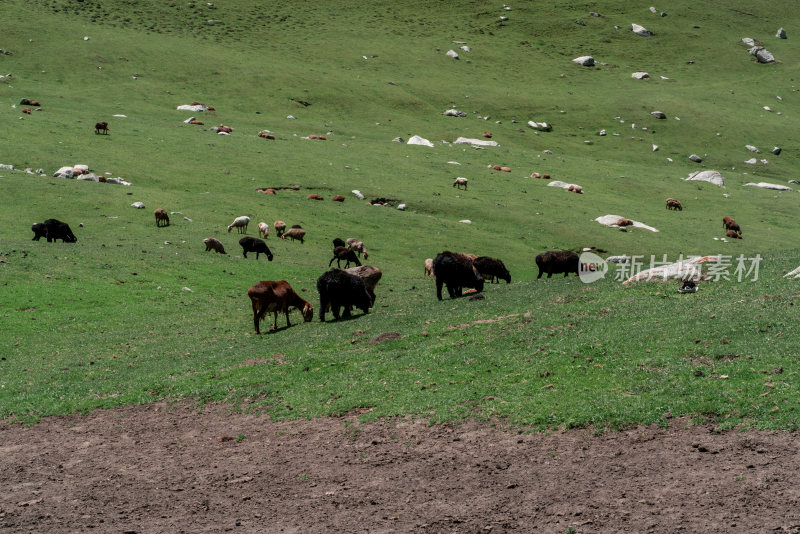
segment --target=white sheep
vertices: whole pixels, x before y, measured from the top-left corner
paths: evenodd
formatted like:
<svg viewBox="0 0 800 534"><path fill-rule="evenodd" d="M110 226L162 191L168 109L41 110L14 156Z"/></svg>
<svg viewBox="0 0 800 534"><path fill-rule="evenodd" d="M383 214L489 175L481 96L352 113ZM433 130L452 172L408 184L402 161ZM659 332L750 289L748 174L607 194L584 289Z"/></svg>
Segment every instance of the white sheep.
<svg viewBox="0 0 800 534"><path fill-rule="evenodd" d="M300 240L301 244L304 243L304 239L306 232L303 228L295 228L293 227L288 230L282 234L281 239L285 240L287 237L293 240Z"/></svg>
<svg viewBox="0 0 800 534"><path fill-rule="evenodd" d="M350 238L346 239L347 247L350 251L356 251L360 256L362 253L364 258L367 259L369 255L366 250L363 242L354 238Z"/></svg>
<svg viewBox="0 0 800 534"><path fill-rule="evenodd" d="M464 177L457 177L453 183L453 187L457 187L459 189L463 186L464 190L467 190L468 179Z"/></svg>
<svg viewBox="0 0 800 534"><path fill-rule="evenodd" d="M259 222L258 225L258 230L259 236L264 238L265 240L268 236L269 230L269 225L265 222Z"/></svg>
<svg viewBox="0 0 800 534"><path fill-rule="evenodd" d="M425 275L432 277L434 276L433 265L433 259L428 257L425 261Z"/></svg>
<svg viewBox="0 0 800 534"><path fill-rule="evenodd" d="M275 220L273 226L273 227L276 232L276 236L281 237L284 232L286 228L286 224L284 221L280 220Z"/></svg>
<svg viewBox="0 0 800 534"><path fill-rule="evenodd" d="M247 229L250 219L248 216L239 216L241 217L236 217L234 221L227 227L227 231L231 232L232 228L236 226L238 233L246 233Z"/></svg>

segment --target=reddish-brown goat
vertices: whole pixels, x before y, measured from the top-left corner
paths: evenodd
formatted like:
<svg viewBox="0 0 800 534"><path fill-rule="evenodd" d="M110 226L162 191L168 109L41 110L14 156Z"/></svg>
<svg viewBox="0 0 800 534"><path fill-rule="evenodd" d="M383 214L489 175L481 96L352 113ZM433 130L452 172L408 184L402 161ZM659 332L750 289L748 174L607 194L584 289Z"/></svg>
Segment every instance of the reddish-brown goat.
<svg viewBox="0 0 800 534"><path fill-rule="evenodd" d="M311 304L300 297L286 280L279 281L260 281L247 291L252 304L255 334L260 334L259 324L267 312L274 313L274 320L271 330L277 330L277 320L279 311L286 315L287 328L291 326L289 318L290 308L294 307L300 310L305 322L310 322L313 317L313 308Z"/></svg>

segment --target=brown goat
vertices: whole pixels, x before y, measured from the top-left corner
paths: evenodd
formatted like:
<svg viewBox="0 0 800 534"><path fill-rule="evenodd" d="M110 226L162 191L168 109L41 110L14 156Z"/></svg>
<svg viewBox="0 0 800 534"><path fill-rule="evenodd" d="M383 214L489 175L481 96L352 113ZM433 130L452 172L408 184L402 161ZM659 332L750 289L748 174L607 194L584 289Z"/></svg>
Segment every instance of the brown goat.
<svg viewBox="0 0 800 534"><path fill-rule="evenodd" d="M727 217L723 217L723 227L728 230L732 230L736 232L740 235L743 234L740 227L733 218L725 216Z"/></svg>
<svg viewBox="0 0 800 534"><path fill-rule="evenodd" d="M170 223L169 215L167 214L166 210L162 209L156 209L154 213L157 227L164 226L168 226Z"/></svg>
<svg viewBox="0 0 800 534"><path fill-rule="evenodd" d="M666 199L666 209L668 209L682 211L682 204L677 200L673 198L670 198Z"/></svg>
<svg viewBox="0 0 800 534"><path fill-rule="evenodd" d="M267 312L274 313L274 320L271 330L277 330L277 320L279 312L283 312L286 318L287 328L291 326L289 316L290 308L294 307L300 310L305 322L310 322L313 318L313 306L298 295L286 280L279 281L260 281L247 291L252 304L255 334L260 334L259 324Z"/></svg>

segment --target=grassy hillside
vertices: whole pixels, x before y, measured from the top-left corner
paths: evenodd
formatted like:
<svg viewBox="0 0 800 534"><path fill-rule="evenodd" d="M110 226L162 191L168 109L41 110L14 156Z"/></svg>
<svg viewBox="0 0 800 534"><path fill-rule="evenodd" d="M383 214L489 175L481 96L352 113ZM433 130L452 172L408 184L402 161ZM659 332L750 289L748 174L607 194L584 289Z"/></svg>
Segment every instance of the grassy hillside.
<svg viewBox="0 0 800 534"><path fill-rule="evenodd" d="M789 2L674 3L663 17L631 2L512 4L510 11L473 2L412 3L298 2L164 2L142 1L12 0L5 3L0 62L0 119L5 125L0 161L18 170L0 170L1 315L0 416L24 419L168 397L228 401L265 410L277 417L306 417L362 409L374 417L413 413L445 418L500 415L525 424L611 426L664 420L665 414L709 414L736 424L796 428L796 342L787 335L798 293L782 273L797 266L797 193L742 187L746 182L788 183L798 167L798 45L790 30L799 18ZM254 337L247 289L258 280L285 279L316 305L315 279L328 267L333 237L362 239L383 275L374 312L335 324L297 324L269 335ZM664 255L717 254L765 257L757 280L704 283L696 295L678 295L674 284L625 287L610 278L587 286L575 278L536 282L535 255L545 249L591 247L617 254ZM446 249L500 257L512 272L513 284L487 287L484 300L436 301L433 281L422 276L422 260ZM242 259L237 234L224 231L234 217L246 214L255 222L282 219L309 231L306 244L267 239L276 261ZM76 244L31 242L30 224L52 217L69 222L79 239ZM55 169L77 163L127 179L131 187L52 178ZM620 232L592 221L605 213L626 216L661 230ZM759 40L779 61L763 66L752 61L741 37ZM733 215L744 229L744 240L722 243L720 218ZM696 170L720 170L726 188L680 180ZM488 130L500 145L479 150L451 143L459 136L478 137ZM530 177L535 171L584 187L579 196ZM193 113L205 126L184 124L192 113L175 109L194 100L213 105L217 111ZM406 211L366 205L349 191L408 204ZM168 228L155 228L152 212L157 206L176 212ZM230 255L204 253L202 238L222 239ZM391 142L414 134L434 141L433 148ZM42 109L23 116L19 99L37 99ZM300 185L272 196L254 192L258 187ZM579 67L570 61L581 54L595 56L596 67ZM630 32L631 22L645 26L655 34L645 39ZM402 338L374 345L368 341L390 330ZM683 212L665 211L664 198L680 198ZM110 136L93 135L97 120L110 121ZM235 128L230 136L218 136L208 128L222 123ZM535 132L526 122L549 121L553 132ZM456 175L469 178L468 192L450 187ZM443 116L450 107L468 113L464 118ZM275 133L275 142L256 137L263 128ZM649 81L631 79L634 71L649 71ZM327 142L302 139L309 134L325 134ZM312 191L327 198L322 203L305 199ZM781 25L790 33L785 41L774 37ZM24 168L45 169L46 176L23 173ZM492 164L509 165L511 173L493 171ZM334 193L347 196L344 204L329 202ZM460 53L459 61L444 56L451 47ZM744 164L752 156L769 163Z"/></svg>

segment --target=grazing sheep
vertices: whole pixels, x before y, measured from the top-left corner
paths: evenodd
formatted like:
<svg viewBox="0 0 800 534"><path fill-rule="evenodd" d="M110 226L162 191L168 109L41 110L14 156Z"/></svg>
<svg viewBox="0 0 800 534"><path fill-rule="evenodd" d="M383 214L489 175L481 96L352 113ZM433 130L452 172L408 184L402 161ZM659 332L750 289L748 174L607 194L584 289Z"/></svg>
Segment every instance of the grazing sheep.
<svg viewBox="0 0 800 534"><path fill-rule="evenodd" d="M259 324L266 314L270 312L274 313L274 320L271 330L277 330L277 320L279 311L285 314L287 328L291 326L289 318L290 308L294 307L300 310L305 322L310 322L313 318L313 306L296 293L286 280L279 281L260 281L247 291L252 304L255 334L260 334Z"/></svg>
<svg viewBox="0 0 800 534"><path fill-rule="evenodd" d="M344 202L345 198L344 196L340 195L334 195L331 200L333 201L340 202Z"/></svg>
<svg viewBox="0 0 800 534"><path fill-rule="evenodd" d="M213 237L208 237L203 240L206 247L205 251L213 250L218 253L223 254L227 254L222 243L217 239Z"/></svg>
<svg viewBox="0 0 800 534"><path fill-rule="evenodd" d="M312 193L307 196L307 199L320 200L324 200L324 197L320 196L322 195Z"/></svg>
<svg viewBox="0 0 800 534"><path fill-rule="evenodd" d="M682 204L677 200L673 198L669 198L667 199L666 200L666 209L682 211Z"/></svg>
<svg viewBox="0 0 800 534"><path fill-rule="evenodd" d="M363 280L367 292L371 299L371 307L374 307L376 296L374 291L375 287L382 277L382 271L375 267L367 265L363 265L361 266L345 269L345 272L356 275Z"/></svg>
<svg viewBox="0 0 800 534"><path fill-rule="evenodd" d="M354 238L348 238L346 241L347 247L348 249L357 253L361 256L363 254L364 259L368 259L369 255L365 248L365 246L363 242Z"/></svg>
<svg viewBox="0 0 800 534"><path fill-rule="evenodd" d="M459 189L463 186L464 190L467 190L468 180L467 178L463 177L458 177L454 180L453 185L453 187L455 187Z"/></svg>
<svg viewBox="0 0 800 534"><path fill-rule="evenodd" d="M230 234L232 228L236 227L238 233L247 233L247 227L249 223L250 219L248 216L239 216L241 217L236 217L234 221L227 227L227 230Z"/></svg>
<svg viewBox="0 0 800 534"><path fill-rule="evenodd" d="M306 232L304 229L297 227L293 227L286 231L281 235L281 239L285 239L288 237L293 240L300 240L301 244L304 243L304 239Z"/></svg>
<svg viewBox="0 0 800 534"><path fill-rule="evenodd" d="M742 232L740 227L733 218L725 216L727 217L723 217L723 224L724 228L728 230L732 230L736 232L741 236Z"/></svg>
<svg viewBox="0 0 800 534"><path fill-rule="evenodd" d="M508 283L512 280L509 272L501 260L494 258L483 256L477 258L473 261L473 265L485 279L488 275L491 282L495 277L504 280Z"/></svg>
<svg viewBox="0 0 800 534"><path fill-rule="evenodd" d="M424 272L426 276L432 277L434 276L433 265L433 261L435 261L431 258L427 258L424 263L425 267L424 268Z"/></svg>
<svg viewBox="0 0 800 534"><path fill-rule="evenodd" d="M107 121L100 121L95 124L94 128L95 134L99 134L101 132L104 134L108 134L109 130L108 123Z"/></svg>
<svg viewBox="0 0 800 534"><path fill-rule="evenodd" d="M353 305L367 314L372 301L371 297L367 291L363 280L357 276L339 269L331 269L319 277L317 281L317 287L320 297L320 321L325 321L325 313L330 308L336 321L340 318L340 308L344 307L343 317L350 317Z"/></svg>
<svg viewBox="0 0 800 534"><path fill-rule="evenodd" d="M256 252L256 258L257 260L260 253L265 253L269 262L273 261L273 255L263 240L253 237L248 236L240 239L239 243L243 249L243 254L244 258L247 258L247 252Z"/></svg>
<svg viewBox="0 0 800 534"><path fill-rule="evenodd" d="M329 268L334 260L338 261L337 262L337 267L340 267L340 263L342 260L346 260L345 268L347 268L351 262L356 264L356 266L361 266L361 263L354 252L345 247L338 246L333 249L333 256L329 263Z"/></svg>
<svg viewBox="0 0 800 534"><path fill-rule="evenodd" d="M32 240L39 241L41 237L46 237L47 232L45 224L40 222L41 223L34 223L30 229L34 232L34 236Z"/></svg>
<svg viewBox="0 0 800 534"><path fill-rule="evenodd" d="M574 273L578 275L580 259L577 253L566 250L548 251L538 254L535 260L539 270L537 280L541 278L542 274L547 273L549 279L554 274L564 273L564 277L567 277L569 273Z"/></svg>
<svg viewBox="0 0 800 534"><path fill-rule="evenodd" d="M286 227L286 223L280 220L276 220L273 224L273 228L275 229L277 237L281 237L285 231Z"/></svg>
<svg viewBox="0 0 800 534"><path fill-rule="evenodd" d="M737 239L742 239L741 233L731 229L732 230L727 230L726 235L726 237Z"/></svg>
<svg viewBox="0 0 800 534"><path fill-rule="evenodd" d="M265 240L268 236L269 230L269 225L265 222L259 222L258 225L258 232L259 236L264 238Z"/></svg>
<svg viewBox="0 0 800 534"><path fill-rule="evenodd" d="M165 209L155 209L154 214L155 218L157 227L164 226L169 226L170 222L169 216Z"/></svg>
<svg viewBox="0 0 800 534"><path fill-rule="evenodd" d="M445 251L436 256L433 261L433 269L436 280L436 292L438 300L442 300L442 286L446 284L450 299L461 296L463 287L475 288L479 292L483 291L484 285L484 280L474 267L472 258L464 254Z"/></svg>
<svg viewBox="0 0 800 534"><path fill-rule="evenodd" d="M334 238L333 241L334 248L339 247L347 247L346 242L339 238Z"/></svg>

